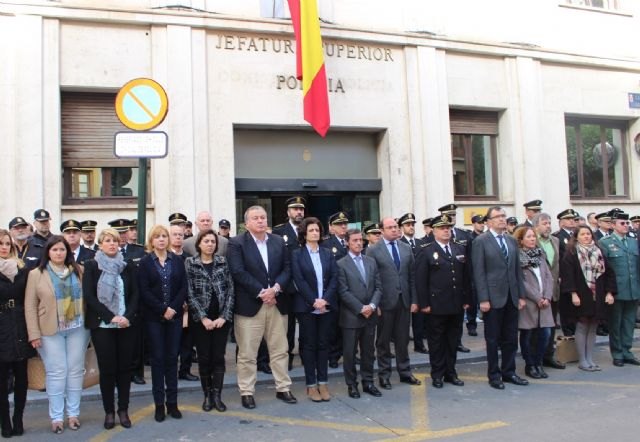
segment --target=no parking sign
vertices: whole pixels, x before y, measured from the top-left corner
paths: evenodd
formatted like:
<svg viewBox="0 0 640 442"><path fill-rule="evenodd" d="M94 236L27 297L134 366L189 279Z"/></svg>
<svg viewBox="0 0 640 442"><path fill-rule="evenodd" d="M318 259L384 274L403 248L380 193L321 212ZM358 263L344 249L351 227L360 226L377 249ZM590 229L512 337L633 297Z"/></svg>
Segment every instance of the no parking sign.
<svg viewBox="0 0 640 442"><path fill-rule="evenodd" d="M121 88L116 97L115 108L117 116L124 126L130 129L138 131L150 130L162 123L168 111L168 100L167 95L164 89L160 84L153 80L148 78L138 78L128 82Z"/></svg>

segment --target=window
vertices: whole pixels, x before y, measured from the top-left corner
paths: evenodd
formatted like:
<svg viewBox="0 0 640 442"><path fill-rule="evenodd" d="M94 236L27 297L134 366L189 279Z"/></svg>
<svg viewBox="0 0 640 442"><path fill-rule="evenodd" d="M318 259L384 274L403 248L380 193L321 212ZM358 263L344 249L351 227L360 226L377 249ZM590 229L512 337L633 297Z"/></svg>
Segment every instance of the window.
<svg viewBox="0 0 640 442"><path fill-rule="evenodd" d="M493 112L467 111L451 109L450 114L451 142L455 199L496 199L498 195L496 157L496 149L498 130L498 114Z"/></svg>
<svg viewBox="0 0 640 442"><path fill-rule="evenodd" d="M260 9L261 17L270 18L280 18L278 19L290 18L289 14L288 7L289 6L285 7L286 0L260 0Z"/></svg>
<svg viewBox="0 0 640 442"><path fill-rule="evenodd" d="M612 11L618 10L618 0L566 0L567 4L575 6L583 6L603 9L610 10L614 10Z"/></svg>
<svg viewBox="0 0 640 442"><path fill-rule="evenodd" d="M627 197L627 188L625 143L626 124L622 122L567 118L565 122L570 192L572 198L588 198Z"/></svg>
<svg viewBox="0 0 640 442"><path fill-rule="evenodd" d="M120 159L115 157L113 153L114 134L127 129L118 120L114 112L115 93L85 93L63 92L61 97L62 115L62 156L63 178L63 204L136 203L138 194L138 161L134 159Z"/></svg>

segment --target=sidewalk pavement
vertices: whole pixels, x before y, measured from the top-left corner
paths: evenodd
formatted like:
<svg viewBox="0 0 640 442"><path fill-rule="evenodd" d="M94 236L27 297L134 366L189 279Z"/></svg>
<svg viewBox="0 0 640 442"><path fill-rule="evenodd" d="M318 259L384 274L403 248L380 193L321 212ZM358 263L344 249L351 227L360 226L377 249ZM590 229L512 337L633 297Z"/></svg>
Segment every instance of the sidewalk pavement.
<svg viewBox="0 0 640 442"><path fill-rule="evenodd" d="M470 349L469 353L458 353L458 364L486 361L485 343L483 336L483 324L478 322L478 337L471 337L467 335L466 326L462 344ZM236 344L228 343L226 353L226 373L224 383L226 389L237 390L236 365L235 360ZM131 396L151 395L151 370L149 366L145 366L145 385L132 384ZM415 368L423 368L429 365L429 355L413 352L413 345L411 341L409 345L411 366ZM288 372L293 382L304 382L304 372L296 346L294 364L294 368ZM189 381L179 380L178 390L182 392L187 391L201 391L201 385L199 381ZM46 392L29 390L27 399L29 403L43 402L48 400ZM100 400L99 384L83 391L83 400ZM329 377L339 377L338 383L342 382L343 367L341 359L338 369L329 368ZM273 377L258 371L257 384L268 384L273 383ZM608 337L597 336L597 345L608 345ZM634 341L640 340L640 329L635 329ZM191 374L198 374L197 364L192 364ZM517 366L523 368L522 359L517 359Z"/></svg>

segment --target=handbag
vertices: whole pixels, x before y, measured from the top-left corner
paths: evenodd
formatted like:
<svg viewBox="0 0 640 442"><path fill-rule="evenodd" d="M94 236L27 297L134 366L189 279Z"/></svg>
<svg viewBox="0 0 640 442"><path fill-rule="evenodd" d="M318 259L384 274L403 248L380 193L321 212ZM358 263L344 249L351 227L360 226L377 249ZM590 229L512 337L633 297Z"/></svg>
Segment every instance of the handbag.
<svg viewBox="0 0 640 442"><path fill-rule="evenodd" d="M28 359L27 366L28 385L28 389L35 390L44 390L46 383L46 375L43 361L39 356L35 356L35 357Z"/></svg>
<svg viewBox="0 0 640 442"><path fill-rule="evenodd" d="M84 370L83 387L85 389L93 386L99 384L99 370L95 351L95 347L92 344L87 350L85 354L84 366Z"/></svg>
<svg viewBox="0 0 640 442"><path fill-rule="evenodd" d="M563 363L576 362L579 360L575 339L573 336L558 336L556 344L556 358L559 362Z"/></svg>

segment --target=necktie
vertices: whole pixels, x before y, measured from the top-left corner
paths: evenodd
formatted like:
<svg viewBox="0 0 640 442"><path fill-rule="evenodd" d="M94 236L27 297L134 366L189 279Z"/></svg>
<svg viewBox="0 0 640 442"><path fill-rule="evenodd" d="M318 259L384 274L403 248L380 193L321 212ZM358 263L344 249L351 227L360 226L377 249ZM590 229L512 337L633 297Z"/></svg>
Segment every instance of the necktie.
<svg viewBox="0 0 640 442"><path fill-rule="evenodd" d="M505 244L504 241L503 235L497 235L497 237L499 241L500 246L503 256L505 259L506 261L508 254L507 249Z"/></svg>
<svg viewBox="0 0 640 442"><path fill-rule="evenodd" d="M447 257L451 257L450 250L449 251L449 246L447 245L445 245L445 255L446 253Z"/></svg>
<svg viewBox="0 0 640 442"><path fill-rule="evenodd" d="M412 248L415 248L415 242L413 238L409 240L410 244Z"/></svg>
<svg viewBox="0 0 640 442"><path fill-rule="evenodd" d="M126 247L122 247L120 250L122 255L124 256L126 252Z"/></svg>
<svg viewBox="0 0 640 442"><path fill-rule="evenodd" d="M392 250L392 254L393 260L397 270L401 269L400 268L400 260L397 248L396 249L395 241L391 241L389 244L391 245Z"/></svg>
<svg viewBox="0 0 640 442"><path fill-rule="evenodd" d="M340 242L343 248L347 247L345 245L344 239L340 239Z"/></svg>
<svg viewBox="0 0 640 442"><path fill-rule="evenodd" d="M626 237L622 237L621 240L624 247L627 248L627 239Z"/></svg>
<svg viewBox="0 0 640 442"><path fill-rule="evenodd" d="M366 282L366 274L363 263L361 255L357 255L359 256L355 257L356 266L358 269L361 275L363 282Z"/></svg>

